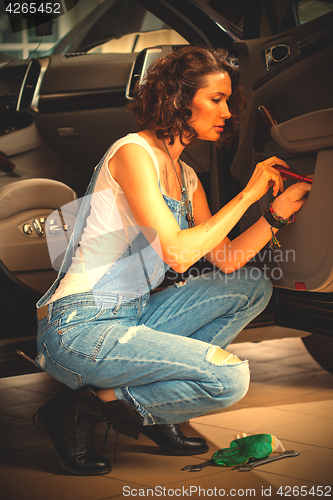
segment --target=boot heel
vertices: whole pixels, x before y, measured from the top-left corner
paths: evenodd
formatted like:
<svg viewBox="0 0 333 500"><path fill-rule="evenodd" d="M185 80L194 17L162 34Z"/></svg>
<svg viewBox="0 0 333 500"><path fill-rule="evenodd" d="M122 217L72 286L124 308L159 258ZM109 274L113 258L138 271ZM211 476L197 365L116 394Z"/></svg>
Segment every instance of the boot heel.
<svg viewBox="0 0 333 500"><path fill-rule="evenodd" d="M43 422L42 419L39 414L39 410L33 415L32 419L35 426L44 438L45 437L50 434L47 428Z"/></svg>

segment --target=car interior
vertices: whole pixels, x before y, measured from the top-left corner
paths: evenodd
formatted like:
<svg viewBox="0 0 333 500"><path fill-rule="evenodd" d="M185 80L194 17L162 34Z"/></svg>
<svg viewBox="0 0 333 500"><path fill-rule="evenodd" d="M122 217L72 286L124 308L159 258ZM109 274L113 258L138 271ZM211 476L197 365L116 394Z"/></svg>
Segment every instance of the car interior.
<svg viewBox="0 0 333 500"><path fill-rule="evenodd" d="M127 107L137 81L143 79L147 68L153 60L197 39L199 44L205 40L205 35L186 25L186 18L173 23L171 15L157 17L155 7L149 10L142 6L144 1L122 0L113 22L114 5L100 17L91 17L86 28L78 30L71 41L65 37L51 55L0 66L0 104L4 119L0 127L0 272L9 302L20 286L23 295L31 292L31 305L52 284L56 271L49 257L46 234L50 231L64 241L68 239L76 215L58 210L83 196L94 168L112 143L129 132L137 132L139 128ZM331 2L312 2L298 1L298 26L289 1L275 2L275 16L272 21L271 2L264 2L260 23L251 23L251 17L239 16L239 7L245 0L239 0L224 14L247 36L233 42L231 61L240 67L248 103L240 130L239 146L224 154L212 144L202 141L184 151L182 159L194 168L205 189L212 213L229 201L247 182L257 162L272 156L280 157L300 174L313 176L313 187L308 201L297 215L295 225L284 229L279 238L284 251L264 249L250 264L260 268L267 267L271 273L279 267L280 272L272 276L275 287L288 291L311 292L325 295L333 292L333 199L330 191L333 184L333 95L331 89L333 70L331 63L333 47L327 41L333 35L332 14L319 17L333 10ZM251 206L234 231L234 236L247 229L263 212L272 200L268 193L261 201ZM223 1L208 0L203 2L214 9L214 17L223 9ZM296 324L306 327L307 319L297 318ZM290 326L292 322L286 309L286 323ZM27 312L30 322L34 327L34 316ZM316 16L309 7L309 3L316 6ZM323 323L323 332L329 328ZM289 299L290 307L296 304Z"/></svg>
<svg viewBox="0 0 333 500"><path fill-rule="evenodd" d="M56 277L51 264L46 239L46 219L53 213L55 209L75 200L77 196L72 189L63 183L49 179L26 179L3 186L0 190L0 258L5 266L13 273L15 277L31 288L41 291L46 291L51 283ZM60 230L59 223L48 220L48 231L53 233ZM60 229L64 230L62 225Z"/></svg>

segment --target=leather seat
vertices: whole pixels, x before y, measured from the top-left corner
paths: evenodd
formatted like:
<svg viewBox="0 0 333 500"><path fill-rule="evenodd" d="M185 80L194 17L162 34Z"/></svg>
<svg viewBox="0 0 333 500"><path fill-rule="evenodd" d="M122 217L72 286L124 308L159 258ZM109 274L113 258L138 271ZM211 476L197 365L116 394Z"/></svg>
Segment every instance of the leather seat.
<svg viewBox="0 0 333 500"><path fill-rule="evenodd" d="M45 226L45 221L48 216L61 207L76 200L76 193L68 186L58 181L47 179L37 178L17 181L8 184L0 188L0 258L9 271L26 284L39 291L44 292L54 279L55 273L52 268L47 245Z"/></svg>

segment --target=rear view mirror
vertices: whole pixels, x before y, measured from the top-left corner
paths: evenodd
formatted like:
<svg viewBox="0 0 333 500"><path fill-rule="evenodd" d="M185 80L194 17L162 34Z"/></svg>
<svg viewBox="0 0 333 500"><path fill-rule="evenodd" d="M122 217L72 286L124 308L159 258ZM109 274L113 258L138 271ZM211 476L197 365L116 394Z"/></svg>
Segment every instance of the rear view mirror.
<svg viewBox="0 0 333 500"><path fill-rule="evenodd" d="M40 24L38 23L35 24L35 33L36 37L49 36L53 34L53 22L55 21L49 20L45 21L42 21Z"/></svg>

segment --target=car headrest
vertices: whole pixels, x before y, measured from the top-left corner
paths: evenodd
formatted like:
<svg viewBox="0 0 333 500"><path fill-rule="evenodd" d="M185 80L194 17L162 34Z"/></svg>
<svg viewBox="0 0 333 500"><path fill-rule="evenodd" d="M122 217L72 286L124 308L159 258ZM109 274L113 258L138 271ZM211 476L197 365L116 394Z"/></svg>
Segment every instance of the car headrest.
<svg viewBox="0 0 333 500"><path fill-rule="evenodd" d="M17 214L23 212L33 209L56 209L76 199L76 193L67 185L58 181L48 179L37 178L33 179L27 179L14 182L0 188L0 221Z"/></svg>

